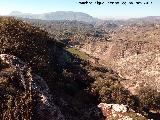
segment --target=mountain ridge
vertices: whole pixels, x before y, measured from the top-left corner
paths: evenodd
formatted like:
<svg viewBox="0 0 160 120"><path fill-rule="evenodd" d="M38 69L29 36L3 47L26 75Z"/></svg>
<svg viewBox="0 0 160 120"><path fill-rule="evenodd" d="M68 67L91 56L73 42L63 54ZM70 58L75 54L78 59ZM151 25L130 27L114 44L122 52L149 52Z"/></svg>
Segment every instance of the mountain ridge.
<svg viewBox="0 0 160 120"><path fill-rule="evenodd" d="M95 18L91 16L88 14L81 12L65 11L60 11L45 13L40 14L24 13L17 11L13 11L8 15L10 16L19 17L33 19L49 20L74 20L88 22L95 22L99 19L97 18Z"/></svg>

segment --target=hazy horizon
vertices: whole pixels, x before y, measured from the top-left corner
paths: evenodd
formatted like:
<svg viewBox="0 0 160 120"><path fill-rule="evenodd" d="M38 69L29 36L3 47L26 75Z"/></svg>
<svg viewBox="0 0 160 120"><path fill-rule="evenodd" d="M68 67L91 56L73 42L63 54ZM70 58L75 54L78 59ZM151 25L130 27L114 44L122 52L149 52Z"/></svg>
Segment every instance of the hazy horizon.
<svg viewBox="0 0 160 120"><path fill-rule="evenodd" d="M133 4L135 5L128 5L130 4L124 5L121 4L117 5L111 5L105 4L101 5L93 4L89 5L91 4L83 5L78 3L82 1L83 0L72 0L68 1L64 0L53 0L55 1L47 0L27 0L29 1L23 0L1 0L0 3L0 15L7 15L11 13L13 11L18 11L24 13L40 14L45 13L60 11L67 11L80 12L85 13L97 18L102 19L121 19L138 18L150 16L160 16L160 12L159 14L160 8L160 1L154 0L139 0L144 3L146 2L150 2L150 4L146 5L145 4L139 5ZM117 1L122 2L122 0L111 0L113 1ZM131 2L131 0L126 0L127 3ZM105 0L99 0L101 1L108 2ZM89 0L92 1L94 2L94 0ZM151 3L152 1L152 5Z"/></svg>
<svg viewBox="0 0 160 120"><path fill-rule="evenodd" d="M95 18L101 19L104 20L125 20L133 18L138 18L151 17L149 16L93 16L87 13L84 14L87 14ZM9 12L11 13L5 14L0 14L0 16L8 16L13 12L19 12L25 14L38 14L36 15L41 14L56 12L79 12L83 13L85 12L77 11L54 11L50 12L38 13L24 13L20 11L15 11L17 10L13 11Z"/></svg>

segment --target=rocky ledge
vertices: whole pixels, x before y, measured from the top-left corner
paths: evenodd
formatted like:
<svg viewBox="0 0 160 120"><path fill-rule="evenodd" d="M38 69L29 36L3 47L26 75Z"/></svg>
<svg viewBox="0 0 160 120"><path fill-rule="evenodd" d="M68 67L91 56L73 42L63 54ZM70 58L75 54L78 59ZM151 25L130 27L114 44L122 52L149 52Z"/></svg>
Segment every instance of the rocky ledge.
<svg viewBox="0 0 160 120"><path fill-rule="evenodd" d="M0 118L4 119L5 120L9 120L16 119L14 120L24 119L29 120L29 119L50 120L65 120L65 119L58 107L53 104L55 103L52 103L52 97L50 93L49 89L45 81L39 76L33 73L32 72L31 68L25 63L15 56L6 54L0 54L0 106Z"/></svg>

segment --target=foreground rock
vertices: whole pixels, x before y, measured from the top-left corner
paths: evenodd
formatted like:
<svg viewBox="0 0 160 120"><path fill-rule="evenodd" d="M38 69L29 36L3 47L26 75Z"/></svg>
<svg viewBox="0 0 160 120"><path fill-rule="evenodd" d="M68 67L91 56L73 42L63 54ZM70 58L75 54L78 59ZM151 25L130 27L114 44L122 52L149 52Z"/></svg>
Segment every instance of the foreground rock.
<svg viewBox="0 0 160 120"><path fill-rule="evenodd" d="M121 104L122 105L118 104L111 104L101 103L97 106L102 110L104 116L106 116L106 120L135 120L133 119L140 120L146 120L143 116L138 113L136 113L132 111L133 112L129 111L129 110L128 106Z"/></svg>
<svg viewBox="0 0 160 120"><path fill-rule="evenodd" d="M4 120L11 120L16 119L14 120L24 119L28 120L32 119L47 120L64 120L64 116L61 113L59 109L52 102L52 97L49 93L49 89L46 83L41 77L37 75L32 73L31 68L28 66L18 58L14 56L5 54L0 54L0 106L0 117Z"/></svg>

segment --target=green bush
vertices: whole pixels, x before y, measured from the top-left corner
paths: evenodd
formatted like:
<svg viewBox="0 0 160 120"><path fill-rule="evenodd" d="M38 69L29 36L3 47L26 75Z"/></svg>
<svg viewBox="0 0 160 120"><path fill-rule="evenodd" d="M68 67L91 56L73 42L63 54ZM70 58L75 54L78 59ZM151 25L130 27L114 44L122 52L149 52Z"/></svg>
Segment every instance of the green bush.
<svg viewBox="0 0 160 120"><path fill-rule="evenodd" d="M99 96L100 102L110 103L114 103L125 104L132 105L132 107L135 103L133 96L130 95L129 91L125 90L119 82L120 81L115 81L111 79L105 79L99 78L92 84L91 89L92 93Z"/></svg>
<svg viewBox="0 0 160 120"><path fill-rule="evenodd" d="M158 109L160 110L160 92L156 92L158 91L153 88L149 86L146 86L141 88L140 89L138 92L138 94L141 106L144 107L144 106L148 108L149 109L155 109L153 110Z"/></svg>
<svg viewBox="0 0 160 120"><path fill-rule="evenodd" d="M18 20L12 17L0 17L0 51L1 55L2 53L14 55L18 57L31 66L34 71L48 71L48 68L54 67L49 64L54 60L53 57L54 52L53 49L54 43L50 38L47 32L43 31L42 29L38 28L20 20Z"/></svg>

